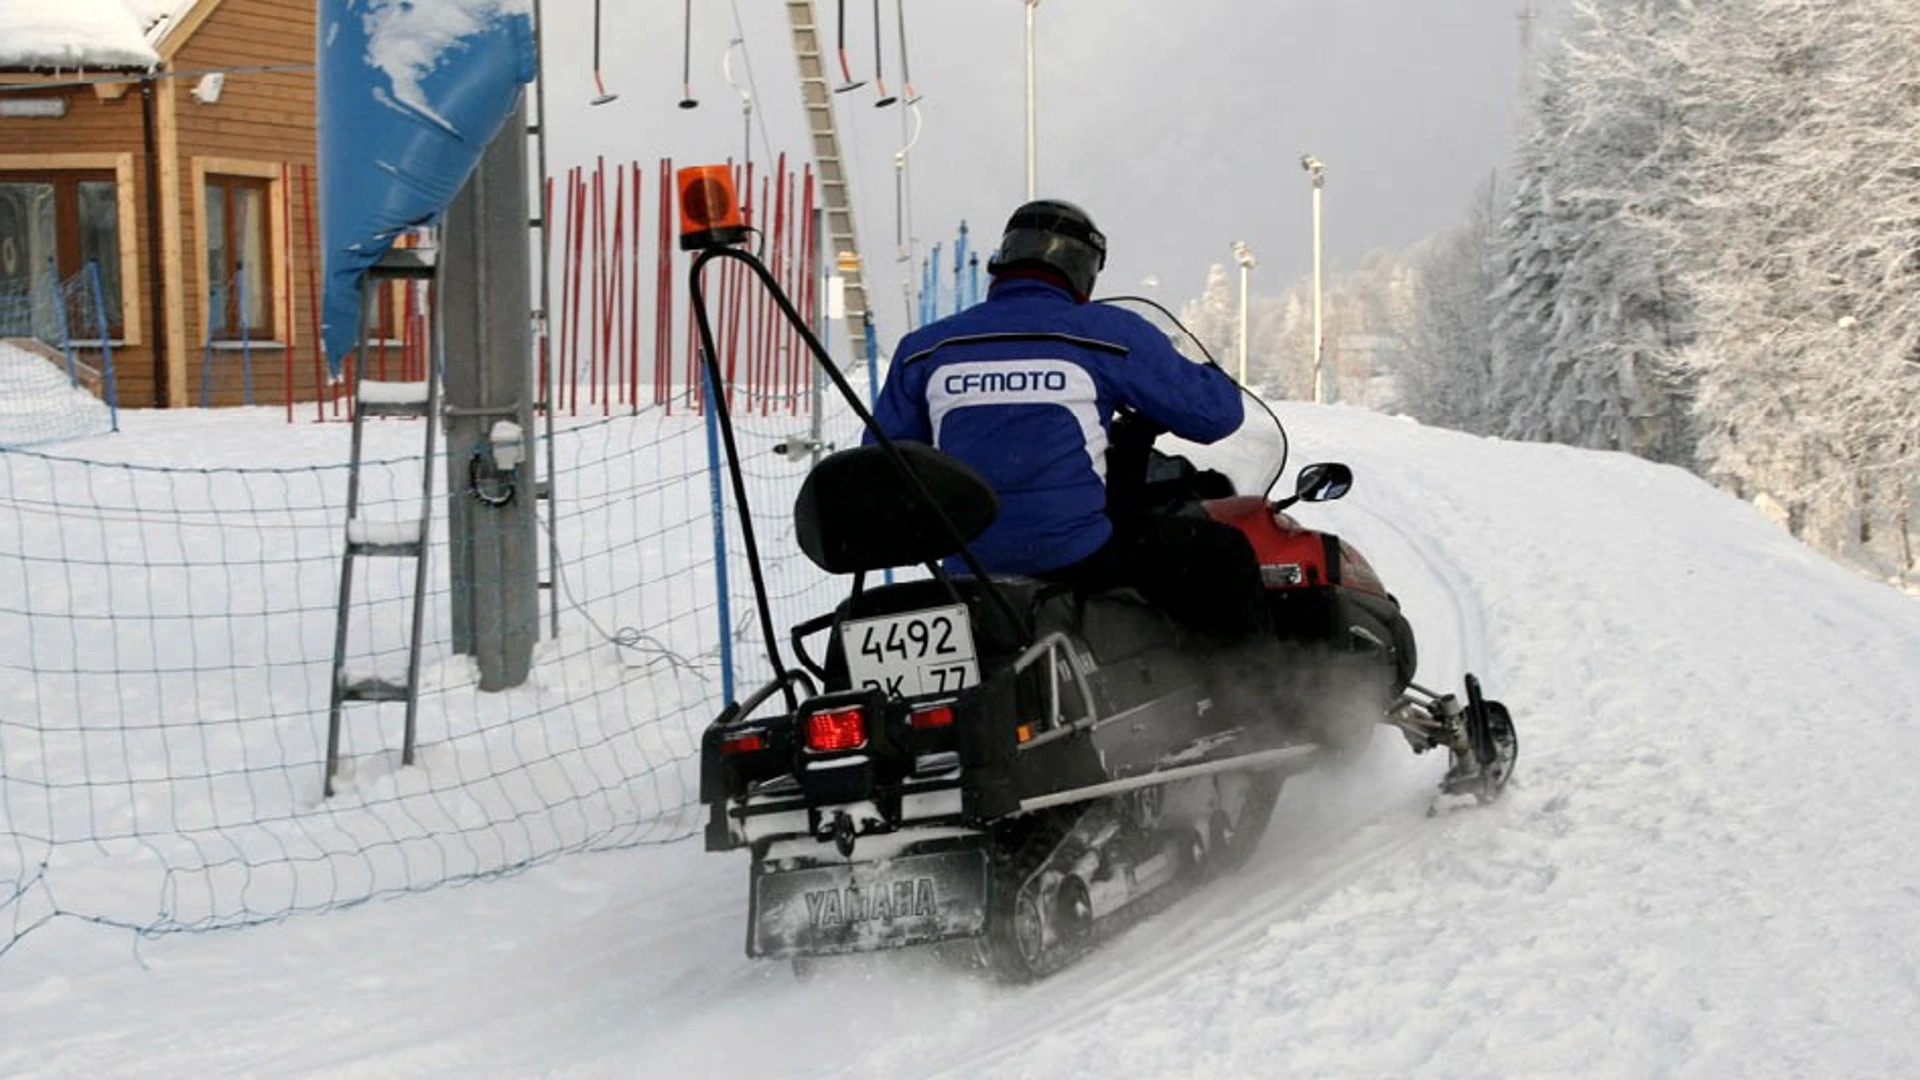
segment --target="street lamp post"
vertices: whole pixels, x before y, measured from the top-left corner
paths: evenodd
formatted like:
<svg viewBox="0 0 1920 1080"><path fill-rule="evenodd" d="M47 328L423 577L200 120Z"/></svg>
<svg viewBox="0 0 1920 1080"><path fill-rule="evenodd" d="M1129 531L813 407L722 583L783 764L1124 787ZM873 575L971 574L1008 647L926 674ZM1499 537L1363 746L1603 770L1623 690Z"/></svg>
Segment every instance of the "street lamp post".
<svg viewBox="0 0 1920 1080"><path fill-rule="evenodd" d="M1258 264L1255 256L1243 241L1235 240L1231 248L1240 270L1240 286L1237 343L1238 380L1242 386L1246 386L1248 375L1248 356L1249 346L1248 323L1248 297L1249 271Z"/></svg>
<svg viewBox="0 0 1920 1080"><path fill-rule="evenodd" d="M1027 200L1032 202L1037 196L1037 142L1035 88L1034 12L1041 0L1024 0L1025 9L1026 61L1026 182Z"/></svg>
<svg viewBox="0 0 1920 1080"><path fill-rule="evenodd" d="M1324 353L1324 340L1322 318L1322 193L1325 171L1324 163L1310 153L1302 156L1301 163L1310 176L1312 187L1312 280L1313 386L1315 403L1326 401L1322 376Z"/></svg>

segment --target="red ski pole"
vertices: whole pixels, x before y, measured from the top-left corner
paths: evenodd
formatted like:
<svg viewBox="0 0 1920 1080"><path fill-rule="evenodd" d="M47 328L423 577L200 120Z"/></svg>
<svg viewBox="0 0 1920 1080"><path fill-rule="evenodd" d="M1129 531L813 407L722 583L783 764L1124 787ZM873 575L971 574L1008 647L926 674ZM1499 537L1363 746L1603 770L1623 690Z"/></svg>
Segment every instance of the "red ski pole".
<svg viewBox="0 0 1920 1080"><path fill-rule="evenodd" d="M316 422L325 422L324 401L328 384L321 331L321 318L319 294L319 275L316 262L317 250L314 239L314 228L309 167L303 163L300 167L303 230L306 246L310 325L312 344Z"/></svg>
<svg viewBox="0 0 1920 1080"><path fill-rule="evenodd" d="M629 405L631 411L637 414L640 404L638 382L641 345L640 330L641 293L642 201L642 174L639 161L630 161L632 176L632 206L630 270L630 347L628 371Z"/></svg>

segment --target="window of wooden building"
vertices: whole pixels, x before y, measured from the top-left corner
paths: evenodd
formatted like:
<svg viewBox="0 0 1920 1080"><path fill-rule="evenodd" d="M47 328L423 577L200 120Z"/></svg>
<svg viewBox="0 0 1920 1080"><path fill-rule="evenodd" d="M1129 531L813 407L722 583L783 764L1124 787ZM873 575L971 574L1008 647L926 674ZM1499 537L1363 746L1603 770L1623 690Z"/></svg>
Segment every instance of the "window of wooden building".
<svg viewBox="0 0 1920 1080"><path fill-rule="evenodd" d="M105 310L108 335L122 337L122 303L118 185L113 172L67 171L0 171L0 336L29 336L49 329L43 324L64 314L68 332L81 340L100 336L88 264L99 265L100 301ZM63 287L56 307L49 274Z"/></svg>
<svg viewBox="0 0 1920 1080"><path fill-rule="evenodd" d="M278 305L274 304L269 182L264 179L209 174L205 181L208 278L210 290L208 331L215 340L271 339L277 336L274 320Z"/></svg>

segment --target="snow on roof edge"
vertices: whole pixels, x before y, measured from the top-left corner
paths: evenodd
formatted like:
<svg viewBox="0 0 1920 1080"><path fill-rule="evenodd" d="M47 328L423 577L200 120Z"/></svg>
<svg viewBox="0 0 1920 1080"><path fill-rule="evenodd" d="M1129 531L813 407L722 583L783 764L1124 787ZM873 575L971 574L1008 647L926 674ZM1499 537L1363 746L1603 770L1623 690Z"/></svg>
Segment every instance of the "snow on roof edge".
<svg viewBox="0 0 1920 1080"><path fill-rule="evenodd" d="M201 0L60 0L56 5L29 0L0 0L0 70L64 72L85 69L153 69L161 63L157 48L162 38Z"/></svg>

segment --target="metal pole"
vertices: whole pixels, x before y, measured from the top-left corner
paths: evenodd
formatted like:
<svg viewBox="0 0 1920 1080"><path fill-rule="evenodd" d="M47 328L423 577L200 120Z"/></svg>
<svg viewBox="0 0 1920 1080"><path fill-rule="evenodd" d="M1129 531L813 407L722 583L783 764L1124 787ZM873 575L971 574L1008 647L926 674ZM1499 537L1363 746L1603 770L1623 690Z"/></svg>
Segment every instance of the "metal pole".
<svg viewBox="0 0 1920 1080"><path fill-rule="evenodd" d="M1240 285L1237 354L1238 366L1238 380L1242 386L1246 386L1248 375L1248 356L1249 346L1248 322L1249 300L1248 294L1250 270L1258 263L1255 257L1244 241L1235 241L1231 247L1240 270Z"/></svg>
<svg viewBox="0 0 1920 1080"><path fill-rule="evenodd" d="M1322 267L1323 263L1322 216L1322 185L1316 180L1312 190L1313 252L1313 293L1314 377L1316 402L1325 402L1323 373L1324 349Z"/></svg>
<svg viewBox="0 0 1920 1080"><path fill-rule="evenodd" d="M877 407L877 401L881 388L879 369L877 337L871 311L862 314L868 378L868 410ZM894 571L889 567L883 573L883 583L891 585L894 581Z"/></svg>
<svg viewBox="0 0 1920 1080"><path fill-rule="evenodd" d="M1036 161L1037 151L1035 87L1034 11L1040 0L1025 0L1026 71L1026 197L1030 201L1037 197L1037 170Z"/></svg>
<svg viewBox="0 0 1920 1080"><path fill-rule="evenodd" d="M541 202L537 309L532 320L532 332L538 339L538 355L545 359L545 380L533 389L542 397L539 406L544 438L544 477L538 476L539 464L530 464L530 470L535 476L536 491L546 491L548 569L549 637L559 637L559 551L557 533L556 449L554 431L558 371L551 330L552 297L551 292L552 215L553 211L547 156L544 62L544 23L543 0L533 0L536 71L535 88L535 109L537 188ZM530 463L538 461L535 454L527 454ZM596 18L596 44L599 24Z"/></svg>
<svg viewBox="0 0 1920 1080"><path fill-rule="evenodd" d="M1315 403L1324 403L1326 399L1323 381L1324 340L1322 317L1322 193L1325 171L1324 163L1311 154L1302 156L1302 166L1310 175L1312 186L1312 280L1313 386Z"/></svg>
<svg viewBox="0 0 1920 1080"><path fill-rule="evenodd" d="M831 321L828 312L827 288L828 269L825 262L826 216L824 208L815 208L810 226L813 234L812 250L813 260L808 270L817 284L819 297L814 313L820 328L819 336L823 350L828 349ZM825 451L823 444L823 374L813 357L807 356L806 361L810 385L810 467L818 464Z"/></svg>
<svg viewBox="0 0 1920 1080"><path fill-rule="evenodd" d="M76 362L61 281L54 256L48 256L48 277L52 310L56 317L70 387L78 385ZM202 407L206 404L203 391ZM206 380L203 375L203 385Z"/></svg>
<svg viewBox="0 0 1920 1080"><path fill-rule="evenodd" d="M243 256L236 264L236 308L241 338L243 381L243 405L253 405L250 337L250 328L248 324L246 278L247 266ZM248 225L244 211L241 215L240 235L245 236Z"/></svg>
<svg viewBox="0 0 1920 1080"><path fill-rule="evenodd" d="M699 365L700 376L705 382L707 396L704 411L705 439L709 462L709 486L712 538L714 556L718 639L721 679L722 701L728 703L735 701L735 678L733 656L733 629L731 621L731 601L725 521L725 499L723 487L719 419L725 400L725 389L720 386L703 360Z"/></svg>
<svg viewBox="0 0 1920 1080"><path fill-rule="evenodd" d="M104 392L110 413L111 431L118 433L117 389L111 336L104 298L98 260L89 260L87 267L103 357Z"/></svg>
<svg viewBox="0 0 1920 1080"><path fill-rule="evenodd" d="M1249 266L1242 262L1240 269L1239 321L1238 334L1238 380L1244 386L1247 380L1248 352L1248 290Z"/></svg>

